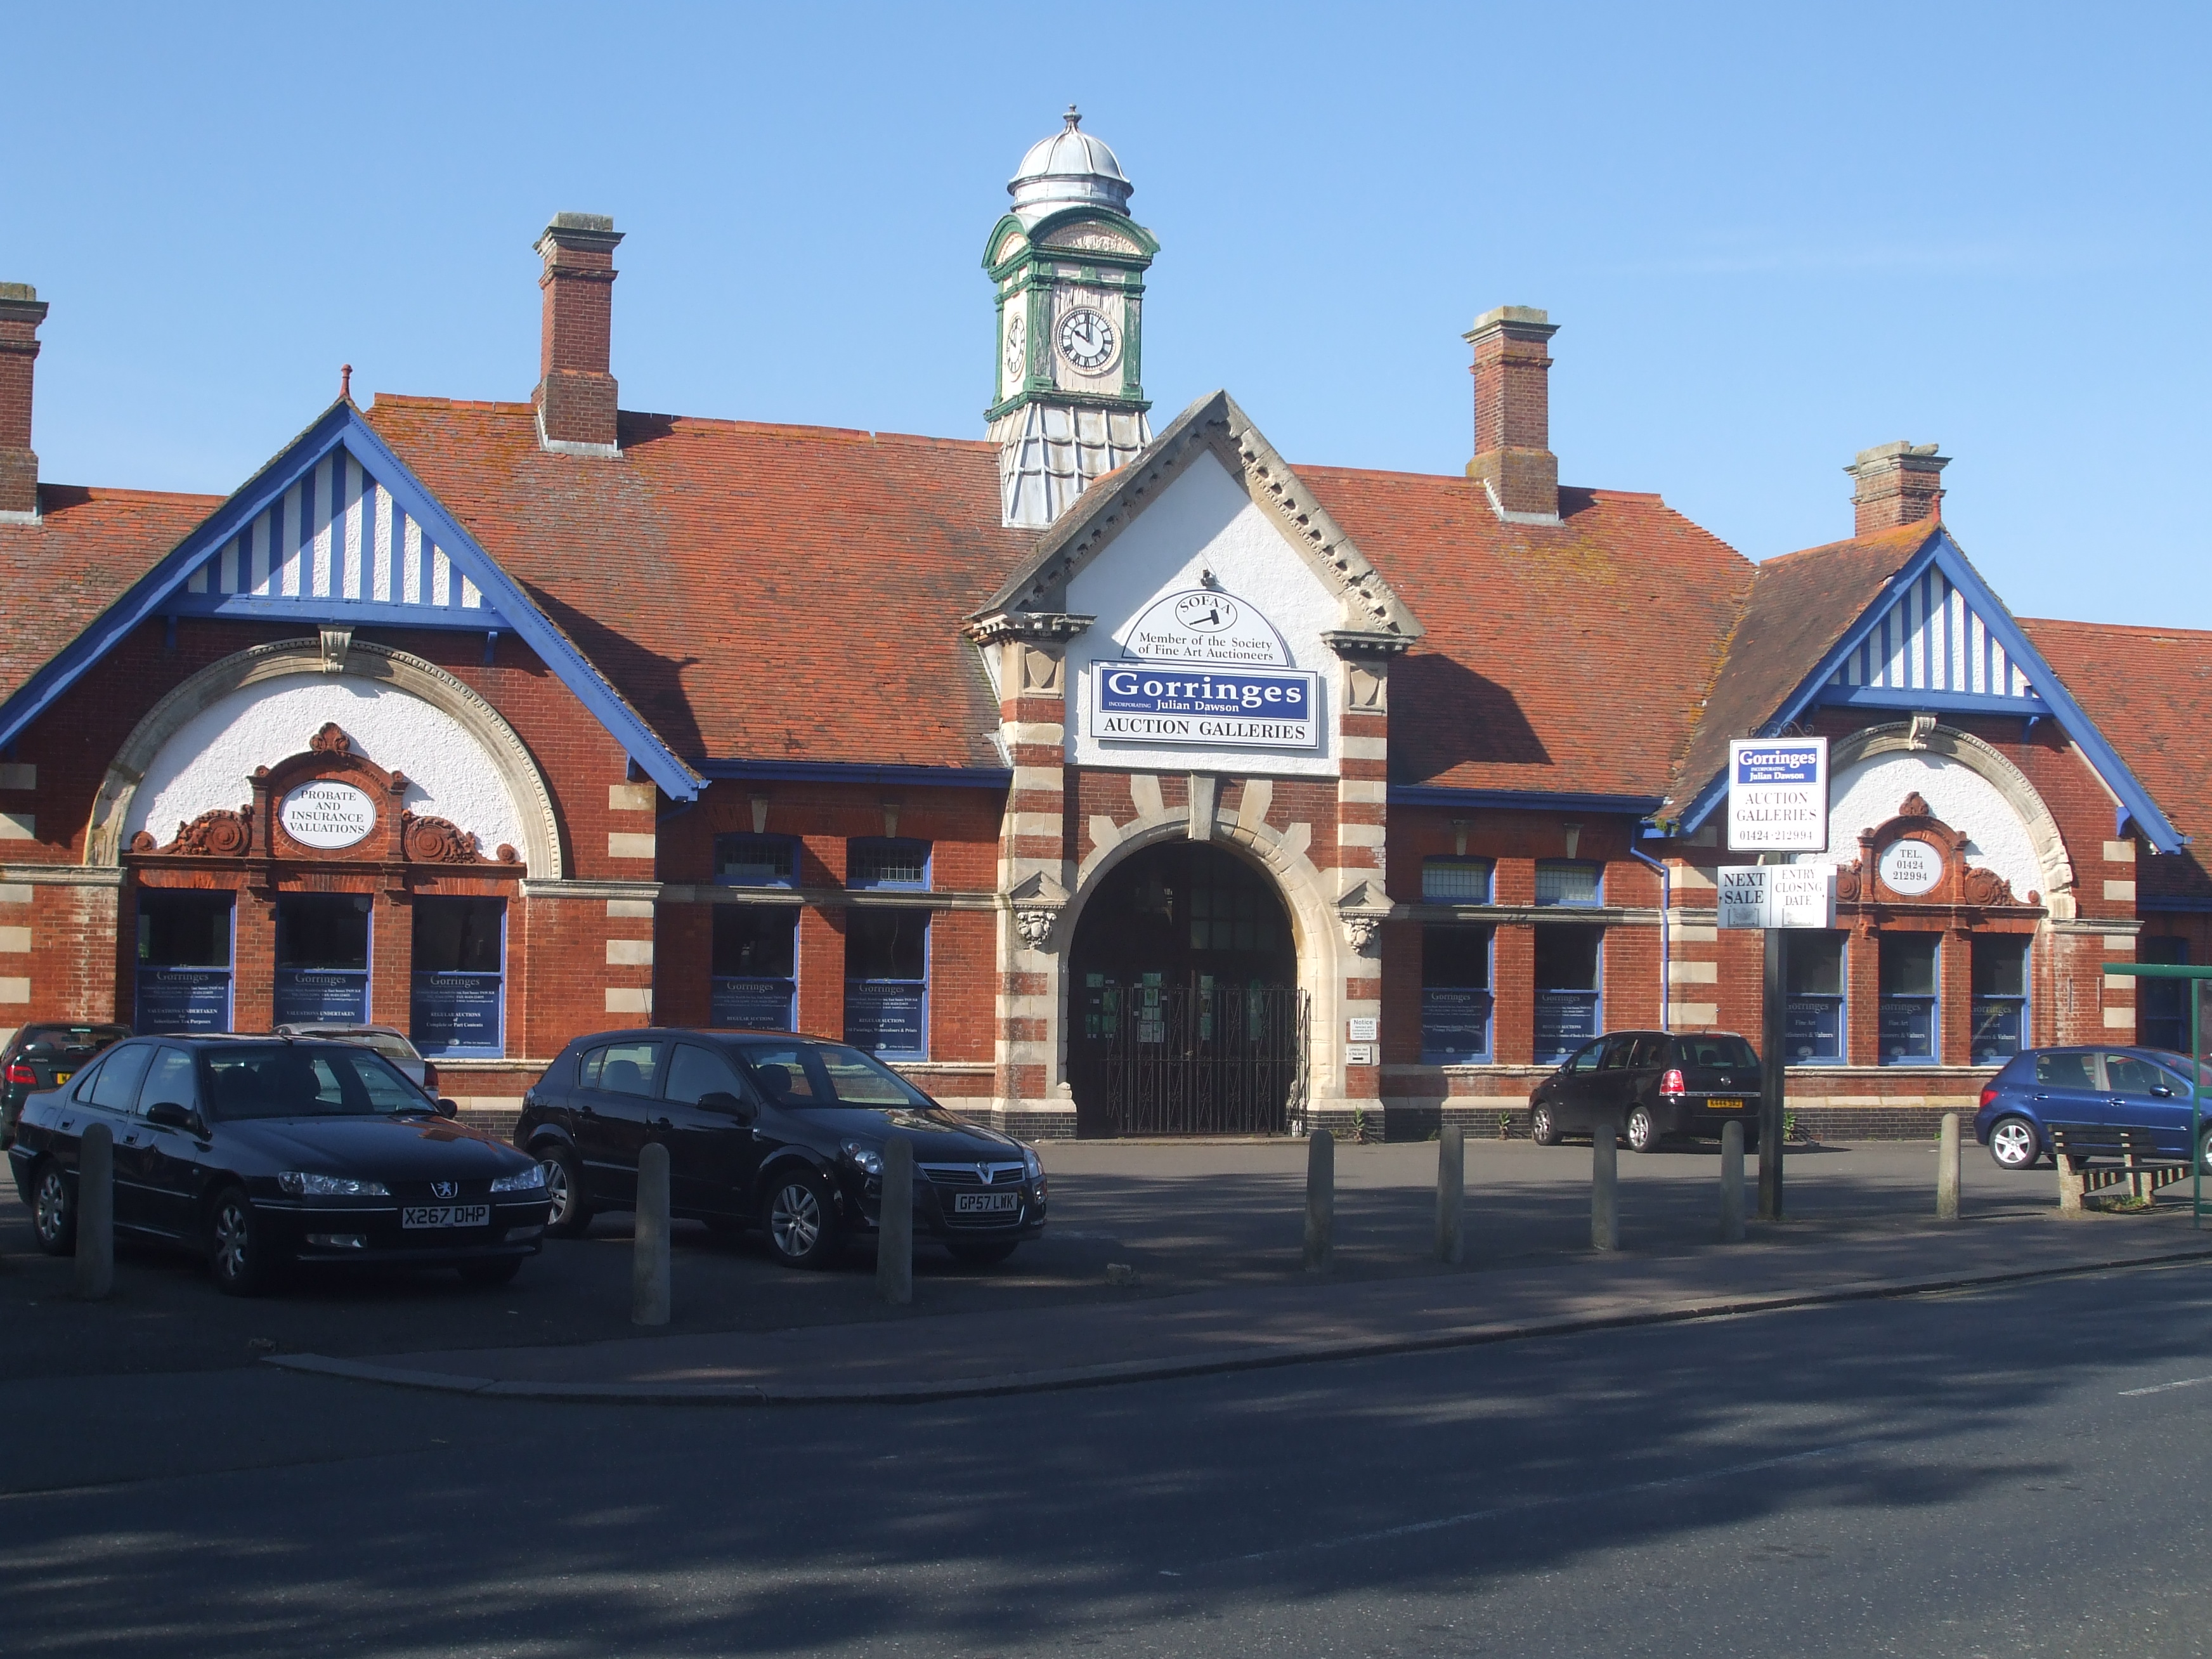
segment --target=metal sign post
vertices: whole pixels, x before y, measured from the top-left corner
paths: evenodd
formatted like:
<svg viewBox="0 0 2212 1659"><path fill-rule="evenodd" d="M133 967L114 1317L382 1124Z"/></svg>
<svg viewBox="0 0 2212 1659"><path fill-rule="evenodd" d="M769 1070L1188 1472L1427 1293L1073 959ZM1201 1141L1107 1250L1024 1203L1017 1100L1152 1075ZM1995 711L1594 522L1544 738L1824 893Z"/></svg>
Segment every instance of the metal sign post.
<svg viewBox="0 0 2212 1659"><path fill-rule="evenodd" d="M2126 963L2107 963L2101 970L2108 975L2138 979L2169 979L2186 981L2190 994L2191 1063L2191 1126L2188 1152L2192 1173L2192 1227L2201 1229L2204 1211L2203 1185L2205 1088L2203 1079L2207 1030L2206 1002L2212 998L2212 965Z"/></svg>
<svg viewBox="0 0 2212 1659"><path fill-rule="evenodd" d="M1724 894L1729 877L1762 878L1739 883L1738 890L1748 898L1750 887L1758 887L1759 921L1730 921L1724 899L1719 922L1722 927L1762 926L1765 932L1759 1164L1759 1218L1779 1221L1784 1214L1784 1146L1787 1020L1786 928L1832 926L1833 871L1826 866L1795 866L1786 863L1787 854L1827 850L1828 745L1826 737L1731 740L1729 746L1728 813L1729 851L1759 853L1760 869L1723 871ZM1796 871L1826 872L1826 919L1806 921L1802 901L1794 915L1778 902L1783 884L1804 881Z"/></svg>

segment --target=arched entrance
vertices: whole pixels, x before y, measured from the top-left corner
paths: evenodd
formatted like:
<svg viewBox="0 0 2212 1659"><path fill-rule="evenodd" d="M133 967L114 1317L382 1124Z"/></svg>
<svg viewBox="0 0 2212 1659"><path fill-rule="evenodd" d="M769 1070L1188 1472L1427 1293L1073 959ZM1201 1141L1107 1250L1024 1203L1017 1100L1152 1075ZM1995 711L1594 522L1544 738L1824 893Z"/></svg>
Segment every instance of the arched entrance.
<svg viewBox="0 0 2212 1659"><path fill-rule="evenodd" d="M1107 876L1079 920L1070 956L1068 1066L1080 1134L1280 1133L1305 1088L1308 1018L1288 912L1271 882L1255 866L1212 844L1176 841L1139 851Z"/></svg>

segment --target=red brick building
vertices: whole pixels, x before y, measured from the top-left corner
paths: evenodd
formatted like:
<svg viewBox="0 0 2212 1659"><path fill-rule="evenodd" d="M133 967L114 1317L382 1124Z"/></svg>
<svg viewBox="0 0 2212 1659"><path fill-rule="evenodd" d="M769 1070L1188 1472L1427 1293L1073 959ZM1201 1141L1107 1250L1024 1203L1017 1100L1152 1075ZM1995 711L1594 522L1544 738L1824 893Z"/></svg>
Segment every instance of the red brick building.
<svg viewBox="0 0 2212 1659"><path fill-rule="evenodd" d="M986 248L1000 341L986 437L963 441L622 411L611 360L617 234L609 221L563 214L544 232L541 374L527 402L343 397L227 499L42 483L30 441L38 298L0 286L0 1024L62 1018L253 1030L290 1018L365 1017L410 1028L465 1107L504 1111L571 1035L625 1023L791 1024L868 1044L947 1103L1028 1135L1277 1127L1296 1121L1422 1135L1444 1118L1486 1128L1589 1034L1626 1025L1759 1031L1763 939L1714 925L1728 739L1801 732L1830 738L1832 840L1838 927L1794 937L1789 968L1792 1105L1814 1127L1917 1133L2023 1043L2175 1041L2175 1009L2106 966L2212 953L2212 882L2189 836L2212 818L2212 634L2014 620L1939 516L1941 455L1900 443L1857 458L1852 539L1754 564L1649 495L1560 484L1547 434L1548 319L1502 307L1470 331L1478 451L1461 477L1290 465L1224 392L1152 431L1139 375L1144 280L1155 252L1110 151L1071 123L1028 156Z"/></svg>

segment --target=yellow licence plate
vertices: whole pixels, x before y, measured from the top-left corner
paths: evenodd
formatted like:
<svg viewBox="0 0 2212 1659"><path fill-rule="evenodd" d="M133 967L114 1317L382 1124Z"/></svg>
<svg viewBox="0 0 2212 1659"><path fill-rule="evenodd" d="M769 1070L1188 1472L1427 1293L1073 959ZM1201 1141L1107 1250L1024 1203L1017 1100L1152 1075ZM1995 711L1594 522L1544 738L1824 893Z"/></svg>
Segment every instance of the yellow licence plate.
<svg viewBox="0 0 2212 1659"><path fill-rule="evenodd" d="M74 1073L65 1072L56 1073L53 1086L58 1087L69 1082Z"/></svg>
<svg viewBox="0 0 2212 1659"><path fill-rule="evenodd" d="M1709 1109L1725 1110L1741 1110L1744 1109L1744 1101L1741 1098L1711 1098L1706 1103Z"/></svg>

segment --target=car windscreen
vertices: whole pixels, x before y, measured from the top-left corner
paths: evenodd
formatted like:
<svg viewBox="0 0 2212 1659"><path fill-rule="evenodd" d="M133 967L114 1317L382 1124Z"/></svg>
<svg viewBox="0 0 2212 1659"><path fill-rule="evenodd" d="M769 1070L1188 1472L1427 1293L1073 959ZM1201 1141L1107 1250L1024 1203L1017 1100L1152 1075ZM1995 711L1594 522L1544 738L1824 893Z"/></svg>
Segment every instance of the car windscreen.
<svg viewBox="0 0 2212 1659"><path fill-rule="evenodd" d="M208 1080L206 1097L215 1119L229 1121L313 1116L367 1115L428 1112L432 1109L422 1092L391 1065L370 1051L335 1043L310 1046L276 1043L226 1047L204 1054Z"/></svg>
<svg viewBox="0 0 2212 1659"><path fill-rule="evenodd" d="M856 1107L903 1109L925 1109L932 1104L927 1097L869 1055L848 1045L786 1040L747 1042L738 1048L753 1083L771 1104L788 1108Z"/></svg>
<svg viewBox="0 0 2212 1659"><path fill-rule="evenodd" d="M2156 1056L2160 1063L2175 1073L2183 1087L2186 1088L2192 1062L2188 1055L2159 1050ZM2197 1067L2201 1085L2212 1088L2212 1060L2209 1060Z"/></svg>

